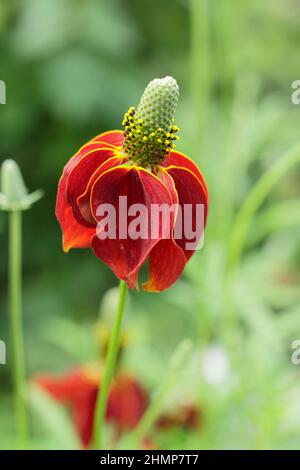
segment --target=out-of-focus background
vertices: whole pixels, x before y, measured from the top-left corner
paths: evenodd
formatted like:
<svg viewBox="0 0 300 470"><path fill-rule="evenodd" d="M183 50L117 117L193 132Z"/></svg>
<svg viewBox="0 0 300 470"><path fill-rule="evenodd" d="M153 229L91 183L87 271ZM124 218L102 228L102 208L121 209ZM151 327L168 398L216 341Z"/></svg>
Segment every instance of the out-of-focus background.
<svg viewBox="0 0 300 470"><path fill-rule="evenodd" d="M196 161L206 176L210 194L210 210L204 248L193 257L181 279L169 290L161 294L131 293L124 324L125 338L119 368L134 377L150 395L163 383L177 345L186 337L193 341L193 350L161 406L161 415L175 416L179 406L192 407L198 418L191 423L169 418L164 425L153 427L149 433L152 447L166 449L297 449L300 441L300 366L292 362L292 342L300 338L300 202L299 197L300 165L292 164L300 150L293 150L300 140L300 107L291 103L292 81L299 79L300 7L298 0L242 0L154 0L150 2L137 0L1 0L0 5L0 77L7 85L6 105L0 105L0 161L10 156L19 163L30 191L43 187L46 195L24 217L24 322L27 375L29 380L38 373L61 373L96 361L113 315L116 278L89 250L79 250L64 254L61 248L61 232L54 216L57 183L65 163L82 144L102 131L120 128L123 115L130 105L136 105L146 84L155 77L175 76L180 86L181 94L176 121L182 130L178 148ZM7 365L0 365L0 448L16 448L11 387L11 363L7 295L7 215L0 213L0 339L7 343ZM32 448L75 448L79 445L74 435L72 421L62 405L46 402L33 394L30 398Z"/></svg>

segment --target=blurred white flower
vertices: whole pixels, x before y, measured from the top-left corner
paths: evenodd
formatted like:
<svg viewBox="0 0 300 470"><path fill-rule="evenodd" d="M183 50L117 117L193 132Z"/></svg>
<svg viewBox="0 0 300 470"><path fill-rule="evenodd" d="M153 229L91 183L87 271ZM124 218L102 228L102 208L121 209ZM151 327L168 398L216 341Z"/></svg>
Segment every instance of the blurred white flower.
<svg viewBox="0 0 300 470"><path fill-rule="evenodd" d="M219 345L215 344L208 347L204 352L202 358L202 372L204 380L208 383L214 385L219 385L223 384L228 381L231 375L231 371L229 359L228 355L223 347Z"/></svg>

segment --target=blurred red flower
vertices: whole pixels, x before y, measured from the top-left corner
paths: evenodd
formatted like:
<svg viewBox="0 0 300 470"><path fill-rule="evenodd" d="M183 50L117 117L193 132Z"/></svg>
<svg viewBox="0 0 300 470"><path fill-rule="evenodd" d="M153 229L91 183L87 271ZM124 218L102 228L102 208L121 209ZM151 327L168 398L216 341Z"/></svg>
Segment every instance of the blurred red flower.
<svg viewBox="0 0 300 470"><path fill-rule="evenodd" d="M58 375L47 373L34 376L34 382L59 402L67 405L70 409L73 422L84 448L88 448L91 443L93 427L94 414L99 384L101 380L100 370L95 363L78 367L64 374ZM127 373L119 372L111 384L106 415L106 420L113 425L115 432L116 440L125 432L133 429L140 421L149 403L148 394L135 377ZM156 422L156 427L161 430L165 430L175 427L180 427L193 430L202 425L202 414L196 405L188 402L172 408L161 415ZM143 448L158 448L149 435L143 442Z"/></svg>
<svg viewBox="0 0 300 470"><path fill-rule="evenodd" d="M82 366L60 376L49 374L39 374L34 378L34 382L51 395L56 400L69 406L71 410L73 422L85 449L90 445L92 436L94 412L100 379L100 373L97 367ZM116 432L116 437L126 430L130 430L136 426L144 412L148 402L147 394L135 378L128 374L123 373L119 373L112 382L108 402L106 414L106 420L114 425Z"/></svg>

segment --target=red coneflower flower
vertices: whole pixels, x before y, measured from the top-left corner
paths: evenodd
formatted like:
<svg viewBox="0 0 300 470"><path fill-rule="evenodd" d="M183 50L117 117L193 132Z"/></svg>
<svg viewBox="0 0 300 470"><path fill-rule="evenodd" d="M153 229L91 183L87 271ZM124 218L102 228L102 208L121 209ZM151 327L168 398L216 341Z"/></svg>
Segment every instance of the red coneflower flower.
<svg viewBox="0 0 300 470"><path fill-rule="evenodd" d="M202 174L194 162L182 153L174 151L178 128L173 125L173 118L179 95L178 85L171 76L163 79L155 79L147 86L137 110L131 107L124 117L124 131L113 131L100 134L83 146L66 165L59 183L56 207L56 215L63 232L63 246L65 251L75 247L80 248L91 247L96 255L109 266L118 278L126 281L130 288L138 288L138 273L145 261L149 259L149 280L142 285L145 291L161 291L172 285L181 274L187 262L195 251L195 244L201 239L206 221L208 202L208 191ZM103 230L109 221L104 209L112 206L117 216L113 230ZM152 211L153 207L171 208L169 220L160 213L155 218ZM197 218L197 209L201 206L203 210L201 222ZM122 223L125 217L127 223L125 233ZM186 217L184 210L188 205L190 210ZM145 207L147 212L141 211L140 207ZM194 238L191 248L191 233ZM126 198L126 208L123 203Z"/></svg>
<svg viewBox="0 0 300 470"><path fill-rule="evenodd" d="M92 436L95 407L101 376L99 369L93 365L79 367L65 374L59 376L48 374L39 374L34 378L34 382L53 397L57 401L65 404L70 407L74 424L82 443L83 447L86 448L90 445ZM129 374L119 373L112 382L108 400L108 404L106 412L106 420L114 425L117 437L124 431L132 429L136 426L143 414L148 403L148 398L146 393L137 380Z"/></svg>

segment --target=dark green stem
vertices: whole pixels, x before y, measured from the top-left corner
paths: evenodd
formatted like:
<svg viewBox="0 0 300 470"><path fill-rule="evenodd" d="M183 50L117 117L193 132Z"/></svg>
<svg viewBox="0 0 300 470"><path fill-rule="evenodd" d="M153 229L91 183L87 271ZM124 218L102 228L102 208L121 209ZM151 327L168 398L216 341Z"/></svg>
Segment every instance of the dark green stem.
<svg viewBox="0 0 300 470"><path fill-rule="evenodd" d="M94 421L93 439L94 449L102 449L103 445L103 433L105 422L105 417L109 391L109 389L115 366L120 340L121 325L125 307L128 289L127 285L124 281L120 281L119 288L119 301L114 324L110 339L104 370L103 378L102 378L97 399Z"/></svg>

